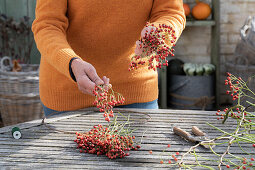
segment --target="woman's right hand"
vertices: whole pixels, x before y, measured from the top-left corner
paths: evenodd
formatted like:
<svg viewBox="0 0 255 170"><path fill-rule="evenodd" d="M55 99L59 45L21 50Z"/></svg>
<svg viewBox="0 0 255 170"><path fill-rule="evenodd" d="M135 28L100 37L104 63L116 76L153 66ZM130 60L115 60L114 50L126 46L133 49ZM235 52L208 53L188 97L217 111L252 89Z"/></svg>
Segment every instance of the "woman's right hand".
<svg viewBox="0 0 255 170"><path fill-rule="evenodd" d="M81 92L85 94L89 94L94 96L93 91L95 87L95 85L106 85L107 88L109 85L109 77L108 79L105 75L102 79L97 75L96 69L89 63L80 59L76 59L72 61L71 67L77 82L78 87Z"/></svg>

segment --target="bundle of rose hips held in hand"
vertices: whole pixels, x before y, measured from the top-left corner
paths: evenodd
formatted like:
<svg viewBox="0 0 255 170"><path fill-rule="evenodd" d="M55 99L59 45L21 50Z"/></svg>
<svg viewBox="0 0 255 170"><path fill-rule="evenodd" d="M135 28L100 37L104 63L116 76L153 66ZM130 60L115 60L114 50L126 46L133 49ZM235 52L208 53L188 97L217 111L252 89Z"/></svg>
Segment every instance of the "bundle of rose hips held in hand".
<svg viewBox="0 0 255 170"><path fill-rule="evenodd" d="M95 96L95 100L93 104L98 108L100 112L104 112L103 116L104 116L106 121L110 122L110 117L114 117L113 110L112 110L115 105L119 104L123 104L125 100L123 96L120 93L114 92L111 86L112 85L107 86L103 85L95 86L95 87L93 92Z"/></svg>
<svg viewBox="0 0 255 170"><path fill-rule="evenodd" d="M155 27L154 24L147 23L146 26L141 33L141 39L136 42L135 56L132 57L131 60L129 71L133 70L138 68L138 65L143 65L147 63L148 65L148 69L153 69L155 72L156 68L160 68L163 66L168 66L167 56L174 56L173 52L175 52L173 48L177 39L175 35L175 30L171 27L163 24L158 26L159 27Z"/></svg>

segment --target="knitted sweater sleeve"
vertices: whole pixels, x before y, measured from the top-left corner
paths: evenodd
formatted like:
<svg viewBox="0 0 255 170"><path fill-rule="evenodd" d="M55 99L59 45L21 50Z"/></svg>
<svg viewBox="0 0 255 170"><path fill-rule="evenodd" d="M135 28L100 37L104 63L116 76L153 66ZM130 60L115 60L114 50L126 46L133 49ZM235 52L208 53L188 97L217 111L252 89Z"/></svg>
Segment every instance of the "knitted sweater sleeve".
<svg viewBox="0 0 255 170"><path fill-rule="evenodd" d="M186 18L184 12L183 5L183 1L181 0L154 0L150 18L150 22L156 24L154 25L162 24L171 25L169 26L173 27L176 33L176 36L178 39L182 32L185 27L186 22Z"/></svg>
<svg viewBox="0 0 255 170"><path fill-rule="evenodd" d="M74 57L78 57L72 49L67 41L66 35L66 31L68 27L68 18L66 17L67 9L67 0L37 0L36 11L36 17L32 25L32 29L36 43L37 47L41 53L41 57L44 57L48 63L49 63L54 67L61 73L71 79L69 72L69 64L70 60Z"/></svg>

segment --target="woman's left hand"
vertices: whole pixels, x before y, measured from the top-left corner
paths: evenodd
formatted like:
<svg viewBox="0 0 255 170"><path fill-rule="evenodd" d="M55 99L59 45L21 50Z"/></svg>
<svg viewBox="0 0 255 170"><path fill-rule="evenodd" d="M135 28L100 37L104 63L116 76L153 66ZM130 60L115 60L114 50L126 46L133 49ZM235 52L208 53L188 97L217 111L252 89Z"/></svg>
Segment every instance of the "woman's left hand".
<svg viewBox="0 0 255 170"><path fill-rule="evenodd" d="M157 27L151 26L147 26L146 28L145 26L141 32L141 40L137 40L136 42L135 55L142 55L143 49L143 45L141 41L142 40L144 39L146 33L148 34L157 29L155 28Z"/></svg>

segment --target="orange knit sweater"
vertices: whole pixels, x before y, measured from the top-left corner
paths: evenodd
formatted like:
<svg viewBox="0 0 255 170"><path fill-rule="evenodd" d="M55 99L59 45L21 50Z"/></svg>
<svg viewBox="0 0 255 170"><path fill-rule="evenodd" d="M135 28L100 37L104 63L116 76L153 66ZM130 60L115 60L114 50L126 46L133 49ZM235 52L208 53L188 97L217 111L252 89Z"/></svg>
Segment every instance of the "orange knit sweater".
<svg viewBox="0 0 255 170"><path fill-rule="evenodd" d="M37 46L41 54L40 73L40 94L42 103L52 109L60 111L67 110L74 110L91 106L95 97L83 94L78 90L77 85L71 78L69 72L69 62L71 58L78 57L90 63L96 68L97 72L100 77L105 76L109 77L114 90L122 94L126 99L125 104L153 101L158 98L158 93L157 72L150 70L145 66L130 72L128 70L131 56L134 52L136 40L140 39L140 34L147 21L157 24L160 23L170 25L174 28L178 38L185 26L185 19L182 0L37 0L36 13L36 18L33 23L32 28Z"/></svg>

